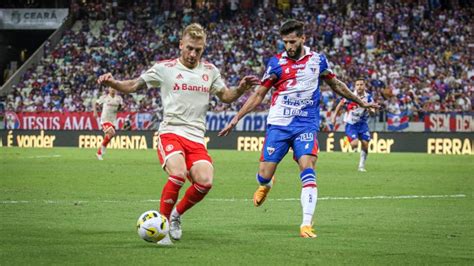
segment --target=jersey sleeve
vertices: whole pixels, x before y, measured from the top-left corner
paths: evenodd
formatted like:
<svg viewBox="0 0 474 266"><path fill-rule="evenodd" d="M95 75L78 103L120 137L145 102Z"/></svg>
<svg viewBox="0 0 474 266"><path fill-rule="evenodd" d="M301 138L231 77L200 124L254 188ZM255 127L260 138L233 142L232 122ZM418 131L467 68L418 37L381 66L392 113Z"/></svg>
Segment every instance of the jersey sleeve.
<svg viewBox="0 0 474 266"><path fill-rule="evenodd" d="M105 97L104 95L100 96L96 101L96 103L100 105L104 103Z"/></svg>
<svg viewBox="0 0 474 266"><path fill-rule="evenodd" d="M278 80L281 76L282 71L281 67L278 63L279 59L276 57L272 57L269 61L265 72L261 80L261 85L267 88L269 88L273 86Z"/></svg>
<svg viewBox="0 0 474 266"><path fill-rule="evenodd" d="M320 65L319 63L320 71L320 78L328 80L336 77L334 73L330 68L329 63L325 55L320 54L322 55L319 55L320 59Z"/></svg>
<svg viewBox="0 0 474 266"><path fill-rule="evenodd" d="M215 94L220 91L224 90L226 87L226 85L221 75L219 70L213 65L211 66L213 66L211 72L212 70L212 83L210 88L210 92L211 94Z"/></svg>
<svg viewBox="0 0 474 266"><path fill-rule="evenodd" d="M163 81L163 69L160 64L155 64L155 65L142 74L140 77L142 79L146 82L148 88L157 87L161 86L160 85Z"/></svg>

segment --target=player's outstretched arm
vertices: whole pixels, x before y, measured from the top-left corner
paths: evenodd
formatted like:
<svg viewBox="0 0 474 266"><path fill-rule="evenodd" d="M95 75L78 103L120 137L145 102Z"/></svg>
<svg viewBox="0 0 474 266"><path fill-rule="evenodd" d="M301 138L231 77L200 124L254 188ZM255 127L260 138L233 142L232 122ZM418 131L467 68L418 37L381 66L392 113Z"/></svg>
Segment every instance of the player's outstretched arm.
<svg viewBox="0 0 474 266"><path fill-rule="evenodd" d="M354 94L346 85L346 84L336 78L326 79L325 81L331 88L334 91L338 94L347 99L351 100L359 105L360 107L365 108L373 108L377 109L379 108L378 104L374 103L368 103L364 101L363 101Z"/></svg>
<svg viewBox="0 0 474 266"><path fill-rule="evenodd" d="M97 103L94 99L92 106L93 104L93 114L96 119L98 116L97 107Z"/></svg>
<svg viewBox="0 0 474 266"><path fill-rule="evenodd" d="M336 107L334 112L334 116L332 118L331 122L333 126L332 129L335 130L336 120L337 117L340 111L344 105L344 102L345 101L341 100Z"/></svg>
<svg viewBox="0 0 474 266"><path fill-rule="evenodd" d="M218 136L225 136L229 134L232 129L236 126L240 119L250 112L257 106L262 102L269 89L263 86L259 86L255 92L255 93L251 95L244 105L234 117L228 125L218 133Z"/></svg>
<svg viewBox="0 0 474 266"><path fill-rule="evenodd" d="M126 94L134 92L140 88L145 86L146 85L145 81L141 78L136 78L138 79L120 81L114 79L111 73L107 73L105 74L100 76L97 81L98 84L102 84L108 86L109 86L121 92Z"/></svg>
<svg viewBox="0 0 474 266"><path fill-rule="evenodd" d="M220 92L221 93L216 94L222 102L226 103L230 103L234 101L240 97L244 92L259 84L260 84L259 80L257 77L249 75L250 76L245 76L240 82L238 88L234 89L225 88L225 89Z"/></svg>

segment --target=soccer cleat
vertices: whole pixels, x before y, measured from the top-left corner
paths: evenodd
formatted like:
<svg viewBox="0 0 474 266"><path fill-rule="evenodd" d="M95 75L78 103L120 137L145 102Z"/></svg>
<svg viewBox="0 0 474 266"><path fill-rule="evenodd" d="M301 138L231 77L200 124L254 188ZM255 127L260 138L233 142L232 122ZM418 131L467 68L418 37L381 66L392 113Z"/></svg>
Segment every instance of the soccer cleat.
<svg viewBox="0 0 474 266"><path fill-rule="evenodd" d="M363 167L359 167L358 170L360 172L367 172L367 170Z"/></svg>
<svg viewBox="0 0 474 266"><path fill-rule="evenodd" d="M313 229L311 225L307 225L305 226L301 226L300 229L300 236L304 238L316 238L317 236L314 229Z"/></svg>
<svg viewBox="0 0 474 266"><path fill-rule="evenodd" d="M170 219L170 233L171 237L175 240L180 240L182 236L181 221L181 219L179 215L175 215L171 214Z"/></svg>
<svg viewBox="0 0 474 266"><path fill-rule="evenodd" d="M101 154L97 153L96 154L98 160L103 160L103 158Z"/></svg>
<svg viewBox="0 0 474 266"><path fill-rule="evenodd" d="M163 239L157 242L158 245L169 246L169 245L173 245L173 243L170 238L170 236L168 233Z"/></svg>
<svg viewBox="0 0 474 266"><path fill-rule="evenodd" d="M259 186L257 190L254 194L253 200L255 207L258 207L262 205L266 198L271 188L272 187L263 186Z"/></svg>

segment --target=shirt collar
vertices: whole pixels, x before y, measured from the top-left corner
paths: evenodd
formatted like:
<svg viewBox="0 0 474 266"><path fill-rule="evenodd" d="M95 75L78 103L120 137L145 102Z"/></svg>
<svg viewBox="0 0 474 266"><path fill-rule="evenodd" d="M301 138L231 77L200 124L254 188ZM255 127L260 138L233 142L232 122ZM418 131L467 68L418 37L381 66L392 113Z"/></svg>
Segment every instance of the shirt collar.
<svg viewBox="0 0 474 266"><path fill-rule="evenodd" d="M178 56L177 60L178 64L179 64L183 67L187 69L192 70L196 69L200 66L201 62L201 61L200 59L198 63L194 68L190 68L185 65L181 62L180 58Z"/></svg>
<svg viewBox="0 0 474 266"><path fill-rule="evenodd" d="M303 46L304 51L304 55L296 60L297 61L301 60L303 58L311 53L310 50L310 48L306 46ZM289 58L286 51L284 51L282 55L282 58Z"/></svg>
<svg viewBox="0 0 474 266"><path fill-rule="evenodd" d="M367 96L367 92L365 90L364 93L361 95L359 95L355 89L354 92L357 96L358 97L362 99L366 97Z"/></svg>

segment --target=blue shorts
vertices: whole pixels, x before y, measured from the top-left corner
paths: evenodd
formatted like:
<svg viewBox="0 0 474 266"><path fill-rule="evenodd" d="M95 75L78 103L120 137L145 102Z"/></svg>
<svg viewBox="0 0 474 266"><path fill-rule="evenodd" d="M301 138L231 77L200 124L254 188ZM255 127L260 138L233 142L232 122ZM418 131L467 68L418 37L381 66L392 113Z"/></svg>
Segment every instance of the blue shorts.
<svg viewBox="0 0 474 266"><path fill-rule="evenodd" d="M279 163L288 152L290 147L293 149L294 154L293 158L297 161L302 155L312 155L317 156L318 152L318 148L317 133L318 129L314 126L304 127L296 127L282 126L268 125L260 161Z"/></svg>
<svg viewBox="0 0 474 266"><path fill-rule="evenodd" d="M358 139L366 141L370 141L371 139L368 124L364 122L358 122L360 123L351 124L347 123L345 129L346 136L348 137L350 141L355 140L353 139Z"/></svg>

